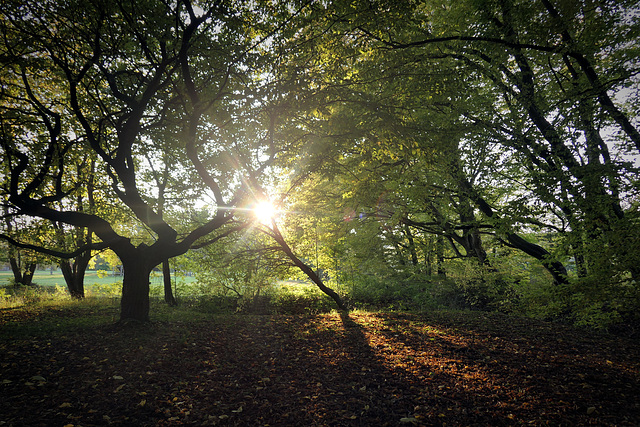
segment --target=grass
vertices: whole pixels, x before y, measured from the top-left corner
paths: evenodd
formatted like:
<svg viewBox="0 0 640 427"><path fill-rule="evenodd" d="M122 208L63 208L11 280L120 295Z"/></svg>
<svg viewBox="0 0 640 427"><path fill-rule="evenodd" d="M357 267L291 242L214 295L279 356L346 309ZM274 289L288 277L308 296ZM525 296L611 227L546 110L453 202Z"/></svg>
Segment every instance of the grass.
<svg viewBox="0 0 640 427"><path fill-rule="evenodd" d="M108 327L115 324L119 318L120 306L118 298L97 297L87 297L82 300L73 300L69 298L51 298L42 300L38 303L6 308L0 308L0 324L4 323L0 329L0 342L4 340L27 339L39 339L78 332L98 327ZM210 318L211 314L195 309L189 304L184 304L177 307L170 307L159 299L154 298L150 300L153 323L174 322L182 323L193 322ZM3 319L12 319L5 323Z"/></svg>
<svg viewBox="0 0 640 427"><path fill-rule="evenodd" d="M37 270L34 275L33 282L41 286L66 286L66 283L60 270ZM110 275L103 277L99 277L97 271L93 270L87 270L85 277L85 283L89 285L93 284L108 285L116 283L121 283L123 277ZM13 275L11 271L0 271L0 286L4 286L9 285Z"/></svg>
<svg viewBox="0 0 640 427"><path fill-rule="evenodd" d="M0 308L0 318L8 318L12 320L4 324L0 333L0 340L10 340L48 337L90 328L95 326L113 324L117 321L119 309L118 301L114 299L93 297L79 301L68 299L48 299L32 304L4 308Z"/></svg>
<svg viewBox="0 0 640 427"><path fill-rule="evenodd" d="M60 270L39 270L35 272L33 282L34 286L24 287L12 287L13 274L9 271L0 271L0 309L12 309L23 306L62 305L74 303L69 296L64 278ZM112 275L103 275L94 270L88 270L85 275L85 294L87 301L93 298L117 300L121 296L122 276ZM163 282L161 274L157 272L153 272L150 279L151 283L151 297L157 297L163 295ZM181 276L172 279L175 285L177 281L180 296L184 295L186 287L195 282L195 277Z"/></svg>
<svg viewBox="0 0 640 427"><path fill-rule="evenodd" d="M41 286L66 286L66 283L60 270L37 270L34 275L33 282ZM97 270L87 270L85 277L85 286L100 285L110 285L122 283L122 276L118 275L113 275L110 273L106 276L99 276ZM0 271L0 286L4 286L9 285L13 275L11 271ZM162 279L161 274L157 272L152 272L151 281L152 285L162 285ZM178 278L181 283L191 283L195 281L194 277L185 276Z"/></svg>

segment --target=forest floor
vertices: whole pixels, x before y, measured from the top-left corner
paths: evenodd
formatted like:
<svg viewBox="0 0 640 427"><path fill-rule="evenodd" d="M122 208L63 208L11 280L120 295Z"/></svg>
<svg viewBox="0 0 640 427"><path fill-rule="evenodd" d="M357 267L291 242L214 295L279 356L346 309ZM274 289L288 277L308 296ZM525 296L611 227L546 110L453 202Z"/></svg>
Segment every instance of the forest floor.
<svg viewBox="0 0 640 427"><path fill-rule="evenodd" d="M476 312L436 312L421 314L373 312L289 316L207 315L158 320L147 325L113 326L117 305L96 312L49 308L0 310L0 426L87 426L106 425L147 426L206 425L271 426L523 425L640 425L640 345L637 341L533 320Z"/></svg>

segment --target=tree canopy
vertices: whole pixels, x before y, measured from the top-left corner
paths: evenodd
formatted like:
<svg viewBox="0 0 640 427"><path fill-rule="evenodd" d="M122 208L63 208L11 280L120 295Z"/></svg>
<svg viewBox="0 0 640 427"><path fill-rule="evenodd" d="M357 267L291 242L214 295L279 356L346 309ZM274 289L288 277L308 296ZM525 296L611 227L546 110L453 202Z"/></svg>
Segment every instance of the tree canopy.
<svg viewBox="0 0 640 427"><path fill-rule="evenodd" d="M116 252L124 267L122 319L148 320L148 275L156 265L190 250L232 239L247 228L260 228L277 243L281 253L323 288L319 263L328 277L356 280L434 281L446 277L461 281L461 271L472 271L477 286L515 287L532 262L545 269L540 276L562 295L564 311L583 308L614 316L632 315L639 304L640 235L638 229L638 60L639 10L637 1L478 0L245 2L183 0L177 1L88 1L8 1L0 16L3 197L5 225L19 219L33 226L29 236L50 234L37 242L5 226L2 237L13 245L68 259L106 247ZM272 225L259 225L245 213L270 195L283 213ZM70 226L77 238L60 238Z"/></svg>

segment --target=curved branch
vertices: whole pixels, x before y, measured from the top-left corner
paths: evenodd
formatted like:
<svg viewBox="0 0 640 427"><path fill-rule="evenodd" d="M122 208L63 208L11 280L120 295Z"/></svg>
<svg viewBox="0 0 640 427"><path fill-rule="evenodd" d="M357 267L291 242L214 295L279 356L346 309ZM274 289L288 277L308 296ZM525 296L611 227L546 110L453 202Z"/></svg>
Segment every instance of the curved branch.
<svg viewBox="0 0 640 427"><path fill-rule="evenodd" d="M93 243L84 245L71 252L64 252L46 248L36 245L19 242L7 235L0 233L0 239L4 240L12 245L23 249L27 249L58 258L67 259L75 258L77 256L91 250L100 250L105 249L110 246L105 242Z"/></svg>
<svg viewBox="0 0 640 427"><path fill-rule="evenodd" d="M431 44L435 44L453 41L459 41L482 42L501 45L506 47L533 50L544 52L555 53L563 51L565 47L561 45L543 46L526 43L520 43L492 37L468 36L458 36L432 37L425 39L406 43L402 43L389 40L385 40L375 35L361 26L356 28L361 31L366 35L370 37L392 49L404 49L425 46Z"/></svg>

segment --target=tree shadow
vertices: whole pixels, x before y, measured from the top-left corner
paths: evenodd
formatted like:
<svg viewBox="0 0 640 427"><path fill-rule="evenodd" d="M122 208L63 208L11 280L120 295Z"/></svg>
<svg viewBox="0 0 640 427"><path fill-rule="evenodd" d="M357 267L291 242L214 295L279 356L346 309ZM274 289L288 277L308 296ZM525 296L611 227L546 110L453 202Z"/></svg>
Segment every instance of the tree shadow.
<svg viewBox="0 0 640 427"><path fill-rule="evenodd" d="M362 352L373 357L375 356L373 350L370 345L369 341L364 332L364 328L350 317L349 313L345 311L340 311L339 314L345 333L349 342L353 343L353 348L357 348Z"/></svg>

